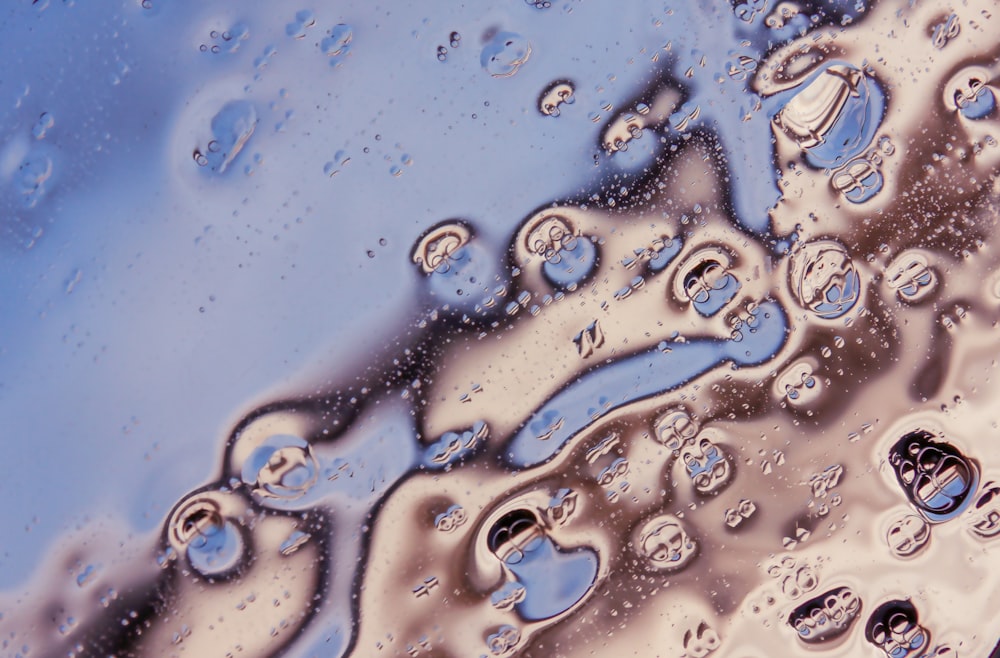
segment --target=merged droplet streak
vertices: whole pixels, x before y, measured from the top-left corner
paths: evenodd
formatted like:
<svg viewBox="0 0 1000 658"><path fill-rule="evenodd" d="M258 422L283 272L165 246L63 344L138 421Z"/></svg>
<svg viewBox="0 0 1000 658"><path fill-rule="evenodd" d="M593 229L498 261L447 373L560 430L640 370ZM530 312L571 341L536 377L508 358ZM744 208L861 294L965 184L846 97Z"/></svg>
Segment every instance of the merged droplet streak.
<svg viewBox="0 0 1000 658"><path fill-rule="evenodd" d="M777 302L766 301L753 308L731 339L694 338L679 342L665 342L655 349L627 357L587 372L544 404L532 416L560 418L562 422L541 440L530 424L513 436L503 452L510 465L522 468L537 466L557 454L563 446L597 419L633 402L669 391L725 362L732 362L736 367L757 365L773 357L784 344L788 326L786 313Z"/></svg>
<svg viewBox="0 0 1000 658"><path fill-rule="evenodd" d="M468 458L485 445L489 436L489 429L486 423L480 421L470 428L460 432L447 432L425 450L424 455L424 467L432 469L448 469Z"/></svg>

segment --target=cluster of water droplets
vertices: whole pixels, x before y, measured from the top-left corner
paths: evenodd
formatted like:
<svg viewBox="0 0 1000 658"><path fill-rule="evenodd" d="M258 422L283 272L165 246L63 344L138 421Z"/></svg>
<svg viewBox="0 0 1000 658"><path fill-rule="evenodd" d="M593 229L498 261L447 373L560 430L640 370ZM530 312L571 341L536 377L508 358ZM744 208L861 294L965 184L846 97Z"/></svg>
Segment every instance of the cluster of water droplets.
<svg viewBox="0 0 1000 658"><path fill-rule="evenodd" d="M624 109L601 104L599 151L618 162L648 143L635 184L612 178L579 199L556 200L523 219L499 260L470 218L448 218L426 229L409 254L423 304L407 344L350 390L324 391L260 406L227 436L219 478L179 500L164 522L156 573L144 595L109 596L106 615L59 620L72 656L98 650L147 655L273 655L315 637L325 607L346 611L339 655L477 656L614 654L675 655L987 656L1000 630L988 625L1000 574L1000 455L993 416L1000 279L990 245L996 239L1000 68L989 35L996 25L987 2L941 16L928 8L865 7L826 18L797 3L756 0L731 8L746 45L739 53L684 53ZM258 104L243 98L224 102L209 119L210 141L193 152L196 164L223 176L256 136ZM483 34L480 65L493 79L515 76L535 52L525 36L498 29ZM713 132L713 115L747 110L718 103L721 83L755 96L745 134ZM29 149L14 180L29 206L43 196L53 163ZM538 91L536 111L553 119L576 110L579 83L559 78ZM889 31L902 51L931 53L901 73L870 51ZM319 42L333 65L349 54L354 32L338 23ZM286 36L301 41L318 23L305 9L286 25ZM743 182L758 174L774 184L766 204ZM334 177L352 158L339 149L322 171ZM59 124L43 113L31 134L39 142ZM454 31L437 59L466 44ZM413 160L402 152L389 169L395 176ZM81 588L95 578L88 565L76 576ZM231 29L220 37L237 45L246 35Z"/></svg>

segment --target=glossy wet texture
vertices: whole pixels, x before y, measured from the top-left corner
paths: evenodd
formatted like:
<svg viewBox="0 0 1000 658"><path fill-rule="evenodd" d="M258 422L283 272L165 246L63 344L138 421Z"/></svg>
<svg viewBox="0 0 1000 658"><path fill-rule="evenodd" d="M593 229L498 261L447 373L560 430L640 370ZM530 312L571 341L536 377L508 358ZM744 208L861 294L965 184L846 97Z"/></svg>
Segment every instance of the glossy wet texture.
<svg viewBox="0 0 1000 658"><path fill-rule="evenodd" d="M997 424L1000 294L997 221L1000 216L1000 54L996 7L984 0L961 4L750 1L598 7L572 0L491 7L249 6L239 16L229 8L154 0L116 6L110 55L87 62L109 69L100 89L75 88L26 28L51 36L100 17L76 2L49 0L14 9L2 30L23 40L22 70L7 81L0 150L8 342L0 351L11 373L0 388L13 442L3 519L16 537L0 559L0 656L724 656L990 656L1000 637L1000 441ZM65 354L46 343L56 323Z"/></svg>

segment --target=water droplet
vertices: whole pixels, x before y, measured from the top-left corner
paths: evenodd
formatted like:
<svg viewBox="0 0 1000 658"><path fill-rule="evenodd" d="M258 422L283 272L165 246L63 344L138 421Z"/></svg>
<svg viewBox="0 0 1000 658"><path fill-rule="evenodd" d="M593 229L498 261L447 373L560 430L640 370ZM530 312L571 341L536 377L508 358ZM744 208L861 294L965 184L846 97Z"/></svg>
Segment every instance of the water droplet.
<svg viewBox="0 0 1000 658"><path fill-rule="evenodd" d="M635 549L646 567L659 571L678 571L688 566L698 554L698 545L689 535L678 518L669 514L662 514L651 519L641 526L636 534Z"/></svg>
<svg viewBox="0 0 1000 658"><path fill-rule="evenodd" d="M55 122L52 114L46 112L41 114L38 120L35 124L32 130L32 134L36 139L40 140L45 138L49 130L54 126Z"/></svg>
<svg viewBox="0 0 1000 658"><path fill-rule="evenodd" d="M286 34L295 39L303 39L306 35L307 29L315 25L315 19L313 13L309 10L301 10L296 13L294 20L286 25Z"/></svg>
<svg viewBox="0 0 1000 658"><path fill-rule="evenodd" d="M468 457L484 444L489 435L489 428L484 422L479 421L470 428L460 432L454 431L445 433L435 442L428 446L425 452L425 460L428 468L439 468L448 467Z"/></svg>
<svg viewBox="0 0 1000 658"><path fill-rule="evenodd" d="M485 45L481 54L481 65L492 77L509 77L514 75L529 58L531 54L531 45L525 38L518 34L510 32L497 32Z"/></svg>
<svg viewBox="0 0 1000 658"><path fill-rule="evenodd" d="M554 287L561 290L572 290L584 282L596 269L598 262L597 248L593 241L575 231L572 221L567 217L552 213L546 213L533 218L522 227L518 241L525 246L527 252L540 256L545 259L541 269L547 281Z"/></svg>
<svg viewBox="0 0 1000 658"><path fill-rule="evenodd" d="M792 254L790 264L790 282L793 293L800 304L820 319L836 319L848 313L858 302L861 292L860 275L846 249L838 242L831 240L817 240L805 244Z"/></svg>
<svg viewBox="0 0 1000 658"><path fill-rule="evenodd" d="M504 279L496 269L496 265L482 247L473 240L474 236L468 224L462 220L446 220L431 228L421 236L411 253L411 259L427 277L429 291L436 301L446 305L451 309L478 315L488 315L502 309L496 302L496 290L504 291Z"/></svg>
<svg viewBox="0 0 1000 658"><path fill-rule="evenodd" d="M175 510L168 525L168 536L173 547L184 554L191 568L206 577L222 577L234 572L247 556L246 546L239 526L224 514L224 510L230 506L226 496L208 493L194 495L181 503Z"/></svg>
<svg viewBox="0 0 1000 658"><path fill-rule="evenodd" d="M526 509L516 509L500 517L489 529L487 540L488 549L525 590L524 599L513 605L519 616L527 622L558 618L577 606L592 590L598 571L597 555L591 548L579 547L571 551L564 550L554 540L534 512Z"/></svg>
<svg viewBox="0 0 1000 658"><path fill-rule="evenodd" d="M689 130L701 115L701 106L691 101L684 102L678 111L670 115L669 121L672 128L680 133Z"/></svg>
<svg viewBox="0 0 1000 658"><path fill-rule="evenodd" d="M679 454L678 463L682 465L697 494L702 495L712 495L716 494L728 486L733 476L733 467L730 459L722 448L710 439L705 431L695 441L682 447Z"/></svg>
<svg viewBox="0 0 1000 658"><path fill-rule="evenodd" d="M48 187L54 171L53 161L47 156L40 153L30 153L26 159L21 162L15 175L15 185L22 198L22 204L25 209L33 208L44 198L48 191Z"/></svg>
<svg viewBox="0 0 1000 658"><path fill-rule="evenodd" d="M862 608L862 601L854 591L847 587L839 587L827 591L801 604L792 611L787 622L796 632L800 640L808 644L823 643L828 642L844 635L858 618Z"/></svg>
<svg viewBox="0 0 1000 658"><path fill-rule="evenodd" d="M83 269L77 269L67 281L64 287L65 294L71 294L82 280L83 274Z"/></svg>
<svg viewBox="0 0 1000 658"><path fill-rule="evenodd" d="M721 639L715 629L708 625L703 619L696 627L688 628L684 633L682 640L682 645L684 649L684 655L693 658L702 658L714 652L721 645Z"/></svg>
<svg viewBox="0 0 1000 658"><path fill-rule="evenodd" d="M692 418L686 409L679 407L664 412L655 422L655 438L670 450L676 452L693 442L699 430L698 422Z"/></svg>
<svg viewBox="0 0 1000 658"><path fill-rule="evenodd" d="M575 91L573 83L569 81L560 80L552 83L542 92L539 98L539 110L543 115L556 117L560 115L562 110L559 106L573 104L575 101Z"/></svg>
<svg viewBox="0 0 1000 658"><path fill-rule="evenodd" d="M861 204L875 197L881 190L883 186L883 176L875 162L865 158L861 158L852 161L832 174L831 181L833 187L841 193L848 202L855 204Z"/></svg>
<svg viewBox="0 0 1000 658"><path fill-rule="evenodd" d="M871 614L866 624L865 637L868 642L883 651L888 658L909 658L910 656L925 655L924 650L930 642L930 633L920 625L917 610L910 600L890 600L878 606Z"/></svg>
<svg viewBox="0 0 1000 658"><path fill-rule="evenodd" d="M679 301L689 303L701 316L710 317L720 312L735 298L741 287L737 278L730 271L734 258L722 247L707 247L695 251L678 269L673 282L674 297Z"/></svg>
<svg viewBox="0 0 1000 658"><path fill-rule="evenodd" d="M282 542L279 548L279 552L284 556L290 556L296 552L311 540L312 535L306 532L295 530L289 536L286 540Z"/></svg>
<svg viewBox="0 0 1000 658"><path fill-rule="evenodd" d="M511 653L520 641L520 633L515 627L508 625L503 625L486 637L486 646L492 655L499 656Z"/></svg>
<svg viewBox="0 0 1000 658"><path fill-rule="evenodd" d="M951 444L937 439L930 432L920 429L905 434L891 448L888 455L888 461L894 472L899 485L912 505L924 518L933 523L941 523L956 517L972 502L979 476L976 465Z"/></svg>
<svg viewBox="0 0 1000 658"><path fill-rule="evenodd" d="M330 66L337 66L347 57L351 50L353 38L353 29L350 25L344 24L337 24L328 31L328 36L321 41L320 48L324 55L330 57Z"/></svg>
<svg viewBox="0 0 1000 658"><path fill-rule="evenodd" d="M300 437L283 434L268 437L255 448L242 467L241 476L243 482L248 485L256 496L286 500L293 500L304 496L316 482L319 468L309 443Z"/></svg>
<svg viewBox="0 0 1000 658"><path fill-rule="evenodd" d="M796 18L800 17L805 18L801 14L799 6L792 2L780 2L774 8L765 18L765 25L772 30L780 30L791 25ZM806 23L800 22L804 31Z"/></svg>
<svg viewBox="0 0 1000 658"><path fill-rule="evenodd" d="M511 610L516 604L520 603L524 600L526 593L524 586L516 582L507 582L491 595L491 603L494 608L503 611Z"/></svg>
<svg viewBox="0 0 1000 658"><path fill-rule="evenodd" d="M933 46L939 50L944 49L950 41L959 35L961 31L961 24L957 15L952 13L939 23L933 26L931 39Z"/></svg>
<svg viewBox="0 0 1000 658"><path fill-rule="evenodd" d="M257 115L253 104L248 101L231 101L223 106L211 121L211 131L213 138L207 145L205 151L195 150L193 157L198 166L209 166L212 171L220 174L225 172L237 157L252 137L257 123Z"/></svg>
<svg viewBox="0 0 1000 658"><path fill-rule="evenodd" d="M946 108L959 114L966 119L977 121L988 117L993 114L996 108L996 90L989 84L993 77L987 68L980 66L968 66L957 72L944 86L944 103Z"/></svg>
<svg viewBox="0 0 1000 658"><path fill-rule="evenodd" d="M938 282L938 276L935 270L931 266L927 255L919 251L911 250L900 254L885 268L885 284L898 296L899 300L908 304L917 304L928 298L935 292Z"/></svg>
<svg viewBox="0 0 1000 658"><path fill-rule="evenodd" d="M93 564L87 564L76 578L76 582L79 587L84 587L92 581L96 573L97 569Z"/></svg>
<svg viewBox="0 0 1000 658"><path fill-rule="evenodd" d="M453 504L444 511L436 516L434 522L435 527L440 531L445 532L451 532L464 525L467 519L467 514L464 508L457 504Z"/></svg>
<svg viewBox="0 0 1000 658"><path fill-rule="evenodd" d="M822 394L825 386L823 380L817 377L815 373L818 364L810 360L805 359L792 364L779 375L775 382L775 389L778 397L794 407L806 407L816 402Z"/></svg>
<svg viewBox="0 0 1000 658"><path fill-rule="evenodd" d="M724 521L729 528L735 529L739 527L743 524L755 514L757 507L755 503L748 499L741 499L735 508L730 508L726 510L724 517Z"/></svg>

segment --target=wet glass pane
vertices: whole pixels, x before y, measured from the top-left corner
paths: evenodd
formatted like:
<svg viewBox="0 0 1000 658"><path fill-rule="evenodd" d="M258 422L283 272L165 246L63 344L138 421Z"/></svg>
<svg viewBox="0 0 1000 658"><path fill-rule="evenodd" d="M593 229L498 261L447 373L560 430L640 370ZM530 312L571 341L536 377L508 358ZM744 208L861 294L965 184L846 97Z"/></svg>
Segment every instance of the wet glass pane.
<svg viewBox="0 0 1000 658"><path fill-rule="evenodd" d="M8 0L0 23L0 417L6 463L0 485L0 656L562 657L991 656L1000 631L1000 431L997 418L1000 303L999 11L994 1L740 0L599 3L580 0L366 3L161 0Z"/></svg>

